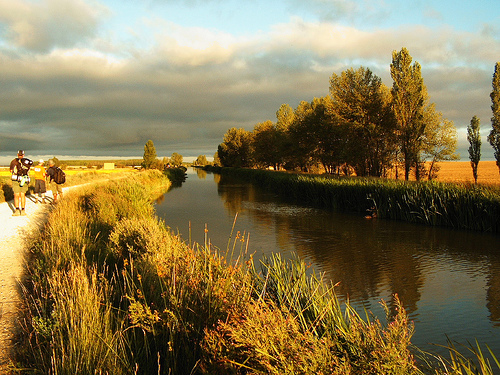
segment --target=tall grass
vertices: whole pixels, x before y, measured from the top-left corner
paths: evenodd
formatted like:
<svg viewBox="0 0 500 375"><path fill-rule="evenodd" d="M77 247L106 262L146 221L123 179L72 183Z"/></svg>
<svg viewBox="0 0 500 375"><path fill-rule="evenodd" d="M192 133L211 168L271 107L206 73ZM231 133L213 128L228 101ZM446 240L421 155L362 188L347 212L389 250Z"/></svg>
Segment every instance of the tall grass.
<svg viewBox="0 0 500 375"><path fill-rule="evenodd" d="M150 201L167 183L160 172L135 174L133 179L113 181L103 185L93 185L66 195L54 209L44 230L32 241L22 284L24 297L22 344L18 348L18 372L56 374L422 374L411 352L412 325L397 298L385 307L387 314L386 325L367 313L363 317L347 304L339 305L333 286L326 285L320 277L310 276L304 263L298 260L286 261L275 255L256 266L251 257L244 256L248 237L238 232L231 237L226 250L215 249L207 238L205 246L188 245L155 217ZM435 374L454 373L435 368Z"/></svg>
<svg viewBox="0 0 500 375"><path fill-rule="evenodd" d="M500 192L498 188L482 186L432 182L411 182L370 178L352 178L297 174L258 170L227 168L210 168L224 175L235 176L252 181L265 188L272 189L277 193L294 201L320 206L329 209L364 213L369 212L374 213L380 218L390 219L435 226L444 226L460 229L489 232L500 232Z"/></svg>

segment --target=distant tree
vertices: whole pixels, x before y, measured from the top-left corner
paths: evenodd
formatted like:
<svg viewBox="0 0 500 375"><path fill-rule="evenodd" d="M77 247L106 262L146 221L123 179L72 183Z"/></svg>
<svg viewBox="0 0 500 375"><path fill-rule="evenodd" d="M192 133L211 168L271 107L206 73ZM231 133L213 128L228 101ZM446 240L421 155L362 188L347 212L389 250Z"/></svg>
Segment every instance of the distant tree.
<svg viewBox="0 0 500 375"><path fill-rule="evenodd" d="M459 158L459 155L455 154L457 143L457 133L453 122L443 118L442 113L435 110L435 104L429 104L424 111L424 120L426 124L422 145L423 145L420 168L417 172L423 175L427 174L427 178L431 180L436 177L439 170L438 162L446 160L455 160ZM425 170L425 163L427 156L430 160L428 171Z"/></svg>
<svg viewBox="0 0 500 375"><path fill-rule="evenodd" d="M213 164L215 166L220 166L218 167L222 166L219 156L218 152L215 152L214 156L213 159L214 157Z"/></svg>
<svg viewBox="0 0 500 375"><path fill-rule="evenodd" d="M218 147L218 155L221 165L225 167L247 167L251 166L251 154L252 134L244 129L231 128L225 133L223 141Z"/></svg>
<svg viewBox="0 0 500 375"><path fill-rule="evenodd" d="M166 164L164 162L165 158L162 159L164 160L161 160L157 158L151 167L151 169L157 169L161 171L163 171L165 168Z"/></svg>
<svg viewBox="0 0 500 375"><path fill-rule="evenodd" d="M492 129L488 137L488 140L494 150L494 154L499 171L500 173L500 62L497 62L495 66L495 70L493 75L492 86L493 89L490 96L492 103L491 107L493 114L491 119L492 125Z"/></svg>
<svg viewBox="0 0 500 375"><path fill-rule="evenodd" d="M276 123L276 127L278 131L284 132L288 131L289 127L293 123L295 115L293 109L290 105L286 104L282 104L276 113L277 122Z"/></svg>
<svg viewBox="0 0 500 375"><path fill-rule="evenodd" d="M167 157L163 157L162 161L161 165L162 163L162 170L166 168L169 163L169 158Z"/></svg>
<svg viewBox="0 0 500 375"><path fill-rule="evenodd" d="M481 156L481 146L480 123L480 119L475 116L472 117L470 124L467 128L467 139L470 145L468 152L474 179L477 185L478 173L478 166Z"/></svg>
<svg viewBox="0 0 500 375"><path fill-rule="evenodd" d="M182 155L179 154L175 152L171 155L170 162L173 167L178 167L182 166L183 159Z"/></svg>
<svg viewBox="0 0 500 375"><path fill-rule="evenodd" d="M196 166L204 166L208 164L209 164L205 155L199 155L195 161L194 161L193 165Z"/></svg>
<svg viewBox="0 0 500 375"><path fill-rule="evenodd" d="M148 140L144 147L144 153L143 158L142 167L146 169L152 169L156 167L157 159L156 149L152 140Z"/></svg>
<svg viewBox="0 0 500 375"><path fill-rule="evenodd" d="M399 52L393 50L392 61L390 68L391 76L393 80L392 92L392 107L397 123L398 145L404 161L405 179L409 179L411 168L415 165L417 178L420 175L418 171L423 144L426 123L423 121L424 111L428 97L421 73L421 68L420 64L416 62L412 64L412 58L406 48L402 48Z"/></svg>

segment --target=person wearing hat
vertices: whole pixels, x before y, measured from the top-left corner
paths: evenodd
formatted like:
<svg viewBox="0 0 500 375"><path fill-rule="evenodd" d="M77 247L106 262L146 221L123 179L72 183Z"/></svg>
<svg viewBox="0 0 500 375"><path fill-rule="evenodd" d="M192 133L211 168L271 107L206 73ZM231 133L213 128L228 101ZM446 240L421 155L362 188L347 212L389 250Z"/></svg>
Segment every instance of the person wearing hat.
<svg viewBox="0 0 500 375"><path fill-rule="evenodd" d="M26 199L26 194L30 180L28 174L29 170L34 162L29 159L24 157L24 150L19 150L16 158L11 161L10 166L11 175L12 183L12 187L14 194L14 200L15 210L12 216L22 216L26 215L25 211Z"/></svg>
<svg viewBox="0 0 500 375"><path fill-rule="evenodd" d="M59 198L57 197L62 198L63 191L62 186L61 184L56 183L55 179L56 172L59 168L55 166L55 162L52 158L48 160L49 167L46 172L48 183L53 195L53 203L57 203L56 202Z"/></svg>
<svg viewBox="0 0 500 375"><path fill-rule="evenodd" d="M35 180L35 203L38 203L40 197L40 202L46 204L45 198L46 188L45 180L46 176L46 171L44 165L44 160L40 159L37 166L33 167Z"/></svg>

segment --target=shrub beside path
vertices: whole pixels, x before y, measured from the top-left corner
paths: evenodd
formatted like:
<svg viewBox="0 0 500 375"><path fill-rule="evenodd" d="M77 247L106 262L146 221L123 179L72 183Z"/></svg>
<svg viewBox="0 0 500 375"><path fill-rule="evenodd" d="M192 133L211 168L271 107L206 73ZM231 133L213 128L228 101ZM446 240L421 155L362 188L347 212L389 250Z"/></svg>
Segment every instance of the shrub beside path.
<svg viewBox="0 0 500 375"><path fill-rule="evenodd" d="M20 296L18 288L18 282L22 274L24 255L26 240L32 232L37 230L44 223L50 208L50 204L35 204L35 198L32 194L26 197L26 216L12 216L14 206L13 201L0 203L0 318L0 374L8 373L10 348L15 344L13 341L13 332L18 327L17 316L16 312L20 301ZM47 193L47 197L52 201L51 193Z"/></svg>

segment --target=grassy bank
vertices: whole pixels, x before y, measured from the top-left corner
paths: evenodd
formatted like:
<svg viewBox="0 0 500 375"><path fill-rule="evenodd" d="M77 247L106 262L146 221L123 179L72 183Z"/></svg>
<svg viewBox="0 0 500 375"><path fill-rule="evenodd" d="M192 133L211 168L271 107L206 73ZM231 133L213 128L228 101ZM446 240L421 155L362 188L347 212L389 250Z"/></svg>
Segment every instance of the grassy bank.
<svg viewBox="0 0 500 375"><path fill-rule="evenodd" d="M306 277L306 266L301 261L284 261L277 255L255 267L251 257L245 257L247 237L235 232L226 250L188 246L155 217L151 202L169 183L158 170L136 174L133 178L92 185L66 195L51 213L45 228L31 241L22 286L24 301L17 368L22 373L65 374L439 374L465 374L470 362L461 356L453 362L441 360L439 367L429 368L418 367L410 350L413 327L396 297L386 308L388 320L385 324L367 315L364 319L348 305L339 305L333 289L314 276Z"/></svg>
<svg viewBox="0 0 500 375"><path fill-rule="evenodd" d="M450 227L460 229L490 232L500 232L500 189L492 187L433 182L410 182L370 178L352 178L297 174L269 171L228 168L210 168L216 172L252 181L261 186L269 189L296 202L311 204L328 209L375 214L380 218L399 220L428 225Z"/></svg>

